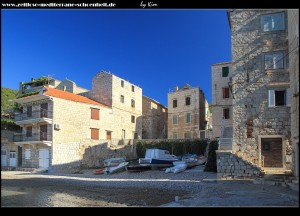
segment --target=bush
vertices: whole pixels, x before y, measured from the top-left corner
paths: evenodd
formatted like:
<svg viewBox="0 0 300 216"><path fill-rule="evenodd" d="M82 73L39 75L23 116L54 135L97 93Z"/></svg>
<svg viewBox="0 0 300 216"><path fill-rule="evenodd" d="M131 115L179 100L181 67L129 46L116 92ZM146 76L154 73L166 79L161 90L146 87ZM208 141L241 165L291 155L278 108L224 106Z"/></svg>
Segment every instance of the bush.
<svg viewBox="0 0 300 216"><path fill-rule="evenodd" d="M142 140L137 142L136 147L137 156L142 159L145 155L145 153L147 148L154 148L156 147L162 149L169 150L170 154L179 155L190 153L200 155L204 155L207 145L207 140L199 139L196 139L192 140L168 140L150 141L152 142Z"/></svg>
<svg viewBox="0 0 300 216"><path fill-rule="evenodd" d="M214 140L209 143L208 150L207 162L206 162L204 171L208 171L217 172L217 163L216 150L218 150L218 140Z"/></svg>
<svg viewBox="0 0 300 216"><path fill-rule="evenodd" d="M7 130L16 131L20 131L21 129L21 127L15 124L14 120L10 119L1 119L1 130Z"/></svg>

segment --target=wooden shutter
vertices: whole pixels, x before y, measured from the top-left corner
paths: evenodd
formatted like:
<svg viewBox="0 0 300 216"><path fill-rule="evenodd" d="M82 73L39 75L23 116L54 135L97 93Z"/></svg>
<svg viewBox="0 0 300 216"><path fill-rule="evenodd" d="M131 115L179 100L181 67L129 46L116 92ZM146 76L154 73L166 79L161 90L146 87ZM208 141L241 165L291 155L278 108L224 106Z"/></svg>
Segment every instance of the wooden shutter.
<svg viewBox="0 0 300 216"><path fill-rule="evenodd" d="M91 139L98 140L99 140L99 129L93 128L91 128Z"/></svg>
<svg viewBox="0 0 300 216"><path fill-rule="evenodd" d="M99 120L100 118L100 110L98 109L91 108L91 119Z"/></svg>
<svg viewBox="0 0 300 216"><path fill-rule="evenodd" d="M32 126L28 126L27 128L26 126L26 137L32 137Z"/></svg>

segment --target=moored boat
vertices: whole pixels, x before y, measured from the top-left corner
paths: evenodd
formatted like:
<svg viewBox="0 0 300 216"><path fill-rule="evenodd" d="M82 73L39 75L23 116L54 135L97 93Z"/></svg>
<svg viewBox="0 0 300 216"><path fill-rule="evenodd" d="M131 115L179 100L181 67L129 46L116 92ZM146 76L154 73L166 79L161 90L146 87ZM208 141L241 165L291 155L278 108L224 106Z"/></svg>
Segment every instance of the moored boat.
<svg viewBox="0 0 300 216"><path fill-rule="evenodd" d="M126 167L125 166L129 164L129 162L124 162L118 165L119 166L110 167L106 167L104 171L105 174L112 174L122 170Z"/></svg>
<svg viewBox="0 0 300 216"><path fill-rule="evenodd" d="M151 166L143 165L145 166L138 165L134 165L136 166L126 166L126 170L129 172L141 172L149 170L151 170Z"/></svg>
<svg viewBox="0 0 300 216"><path fill-rule="evenodd" d="M125 158L110 158L103 161L105 167L117 166L122 163L125 162Z"/></svg>

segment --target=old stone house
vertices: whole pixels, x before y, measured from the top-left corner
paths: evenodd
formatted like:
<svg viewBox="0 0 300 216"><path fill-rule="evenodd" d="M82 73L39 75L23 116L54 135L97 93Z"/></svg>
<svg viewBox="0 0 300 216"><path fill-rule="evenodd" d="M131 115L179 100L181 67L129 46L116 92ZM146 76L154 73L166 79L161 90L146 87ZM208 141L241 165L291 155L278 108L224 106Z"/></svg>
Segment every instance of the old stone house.
<svg viewBox="0 0 300 216"><path fill-rule="evenodd" d="M258 176L259 169L268 170L266 169L288 170L292 170L292 154L293 150L291 145L290 90L288 32L287 11L279 9L273 10L243 10L237 9L228 11L228 16L231 32L232 60L232 72L233 140L230 151L233 155L229 156L227 151L221 151L228 149L228 144L225 148L221 144L218 154L218 176L222 178L225 177L243 177Z"/></svg>
<svg viewBox="0 0 300 216"><path fill-rule="evenodd" d="M200 138L200 130L205 130L207 123L205 119L205 99L203 91L198 87L191 87L188 83L181 88L175 87L173 92L168 93L168 139L189 139Z"/></svg>
<svg viewBox="0 0 300 216"><path fill-rule="evenodd" d="M222 137L232 139L232 126L233 122L232 101L231 85L232 73L232 69L231 62L225 62L212 65L212 114L213 112L212 121L213 137Z"/></svg>
<svg viewBox="0 0 300 216"><path fill-rule="evenodd" d="M167 108L163 105L153 99L143 95L142 100L142 112L143 110L142 119L142 138L145 139L163 139L167 138L167 123L168 115Z"/></svg>
<svg viewBox="0 0 300 216"><path fill-rule="evenodd" d="M23 107L22 113L15 115L16 123L23 128L22 134L15 134L13 140L15 145L21 147L22 157L22 167L63 169L63 168L83 166L83 164L90 167L95 166L99 166L103 160L112 155L119 156L134 157L134 152L130 140L142 137L142 89L108 72L100 72L93 78L91 91L76 86L74 82L68 80L64 81L53 80L50 84L47 79L46 81L29 82L28 86L24 90L24 83L21 84L20 95L15 101ZM28 91L35 94L28 96Z"/></svg>
<svg viewBox="0 0 300 216"><path fill-rule="evenodd" d="M290 81L291 113L291 138L293 153L293 158L292 160L293 164L292 169L295 176L299 177L299 10L288 10L287 15L288 13L288 34L289 66Z"/></svg>

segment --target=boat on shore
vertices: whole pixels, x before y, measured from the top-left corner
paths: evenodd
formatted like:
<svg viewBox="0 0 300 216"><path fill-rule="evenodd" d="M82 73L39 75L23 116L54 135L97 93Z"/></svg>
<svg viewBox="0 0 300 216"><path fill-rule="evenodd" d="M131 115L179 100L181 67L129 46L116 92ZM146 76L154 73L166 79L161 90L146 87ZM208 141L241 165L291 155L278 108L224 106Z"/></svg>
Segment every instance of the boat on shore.
<svg viewBox="0 0 300 216"><path fill-rule="evenodd" d="M174 161L178 161L178 159L175 155L171 155L168 150L158 149L159 148L156 148L152 149L146 149L146 151L145 158L140 158L139 160L139 164L142 165L147 165L161 167L168 167L172 166Z"/></svg>
<svg viewBox="0 0 300 216"><path fill-rule="evenodd" d="M152 168L151 166L143 165L145 166L140 165L137 165L133 166L126 166L126 171L129 172L141 172L149 170L153 169Z"/></svg>
<svg viewBox="0 0 300 216"><path fill-rule="evenodd" d="M177 173L182 172L189 166L184 162L182 162L178 164L173 167L167 168L165 171L165 173L171 173L169 172Z"/></svg>
<svg viewBox="0 0 300 216"><path fill-rule="evenodd" d="M110 158L103 161L104 165L104 167L108 167L117 166L122 163L126 161L125 158L121 158L123 157L119 158Z"/></svg>
<svg viewBox="0 0 300 216"><path fill-rule="evenodd" d="M129 163L130 162L123 162L121 163L117 166L110 167L106 167L104 171L104 174L108 174L107 175L115 173L124 169Z"/></svg>

